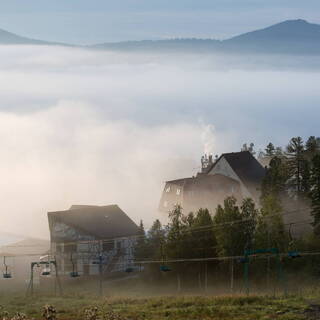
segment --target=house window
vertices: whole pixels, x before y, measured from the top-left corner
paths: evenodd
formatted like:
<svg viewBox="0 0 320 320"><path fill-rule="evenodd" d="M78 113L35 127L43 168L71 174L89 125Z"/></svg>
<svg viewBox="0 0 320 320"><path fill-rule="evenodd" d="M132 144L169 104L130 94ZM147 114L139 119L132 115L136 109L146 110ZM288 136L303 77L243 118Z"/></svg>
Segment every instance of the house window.
<svg viewBox="0 0 320 320"><path fill-rule="evenodd" d="M181 189L179 187L176 191L176 195L180 195L181 191Z"/></svg>
<svg viewBox="0 0 320 320"><path fill-rule="evenodd" d="M171 188L172 187L168 186L165 191L167 192L165 193L169 193L171 189Z"/></svg>
<svg viewBox="0 0 320 320"><path fill-rule="evenodd" d="M164 201L163 205L166 209L168 205L168 202L166 201Z"/></svg>

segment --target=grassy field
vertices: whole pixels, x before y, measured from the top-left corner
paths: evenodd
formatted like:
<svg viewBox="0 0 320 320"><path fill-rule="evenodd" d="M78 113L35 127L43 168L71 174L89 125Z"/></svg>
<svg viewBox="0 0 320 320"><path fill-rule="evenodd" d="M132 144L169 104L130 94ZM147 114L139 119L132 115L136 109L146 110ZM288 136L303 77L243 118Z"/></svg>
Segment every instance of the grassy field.
<svg viewBox="0 0 320 320"><path fill-rule="evenodd" d="M10 319L18 312L25 314L28 319L43 319L42 311L44 305L49 304L55 307L57 314L57 319L86 319L90 320L101 319L109 320L140 319L148 319L152 320L161 319L193 320L198 319L241 320L248 319L277 319L281 320L310 319L318 319L320 307L316 304L318 300L316 296L307 295L301 296L279 297L255 296L212 297L208 296L177 296L142 298L125 298L110 297L98 298L91 296L81 295L77 296L51 297L36 296L28 298L17 295L5 295L1 294L0 303L2 310L2 318ZM14 319L22 319L21 316Z"/></svg>

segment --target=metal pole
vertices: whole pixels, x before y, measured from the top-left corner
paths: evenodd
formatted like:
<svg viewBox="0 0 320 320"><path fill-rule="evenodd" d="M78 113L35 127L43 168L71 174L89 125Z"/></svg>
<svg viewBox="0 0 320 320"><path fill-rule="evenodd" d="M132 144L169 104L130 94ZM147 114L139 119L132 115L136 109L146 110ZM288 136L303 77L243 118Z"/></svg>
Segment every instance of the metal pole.
<svg viewBox="0 0 320 320"><path fill-rule="evenodd" d="M231 276L230 289L232 295L234 292L234 261L232 257L231 262Z"/></svg>
<svg viewBox="0 0 320 320"><path fill-rule="evenodd" d="M208 274L207 261L205 264L205 292L207 292L208 288Z"/></svg>
<svg viewBox="0 0 320 320"><path fill-rule="evenodd" d="M270 255L268 255L267 260L267 291L269 291L270 285ZM270 248L270 237L269 222L267 226L268 238L268 248Z"/></svg>
<svg viewBox="0 0 320 320"><path fill-rule="evenodd" d="M249 257L247 256L245 256L246 262L245 260L244 267L244 278L246 294L249 295L250 291L249 284Z"/></svg>
<svg viewBox="0 0 320 320"><path fill-rule="evenodd" d="M99 295L102 296L103 294L103 286L102 271L102 254L100 254L99 257Z"/></svg>
<svg viewBox="0 0 320 320"><path fill-rule="evenodd" d="M180 276L181 275L177 274L177 290L179 294L181 291L181 283Z"/></svg>
<svg viewBox="0 0 320 320"><path fill-rule="evenodd" d="M58 269L56 260L52 261L53 266L54 264L55 270L55 274L56 278L55 285L55 296L56 294L56 287L58 284L59 293L60 297L63 293L62 292L62 288L58 272Z"/></svg>
<svg viewBox="0 0 320 320"><path fill-rule="evenodd" d="M34 292L33 283L33 271L34 265L35 264L31 263L31 269L30 284L30 293L32 296Z"/></svg>

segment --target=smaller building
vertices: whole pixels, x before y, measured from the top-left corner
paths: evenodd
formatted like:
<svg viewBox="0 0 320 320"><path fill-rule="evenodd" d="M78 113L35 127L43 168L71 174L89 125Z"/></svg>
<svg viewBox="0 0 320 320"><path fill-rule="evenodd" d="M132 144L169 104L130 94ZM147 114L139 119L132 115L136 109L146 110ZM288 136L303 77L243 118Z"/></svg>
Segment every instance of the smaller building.
<svg viewBox="0 0 320 320"><path fill-rule="evenodd" d="M138 232L138 226L116 205L101 206L73 205L69 210L53 212L49 212L48 215L51 243L51 251L56 257L60 274L68 274L75 270L80 274L86 276L95 275L99 274L99 263L101 262L103 268L102 272L106 275L116 271L123 271L132 266L133 258L133 252Z"/></svg>

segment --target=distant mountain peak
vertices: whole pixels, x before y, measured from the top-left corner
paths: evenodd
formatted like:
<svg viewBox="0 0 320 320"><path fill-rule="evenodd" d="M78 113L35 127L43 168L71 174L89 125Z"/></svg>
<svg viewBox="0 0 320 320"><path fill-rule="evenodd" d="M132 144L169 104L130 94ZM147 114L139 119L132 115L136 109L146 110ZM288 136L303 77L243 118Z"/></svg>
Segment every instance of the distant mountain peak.
<svg viewBox="0 0 320 320"><path fill-rule="evenodd" d="M297 24L310 24L307 20L301 19L293 19L289 20L286 20L280 23L284 23Z"/></svg>

